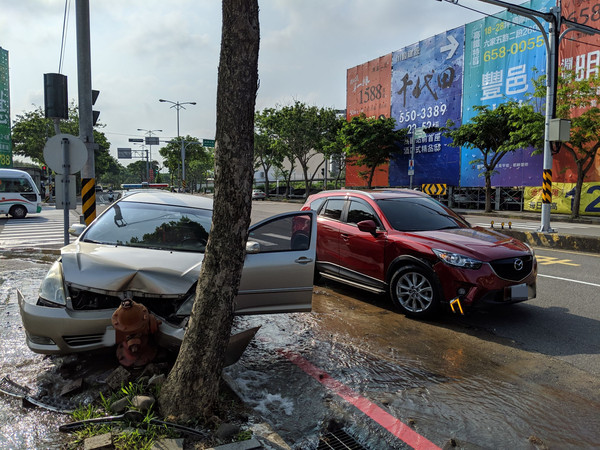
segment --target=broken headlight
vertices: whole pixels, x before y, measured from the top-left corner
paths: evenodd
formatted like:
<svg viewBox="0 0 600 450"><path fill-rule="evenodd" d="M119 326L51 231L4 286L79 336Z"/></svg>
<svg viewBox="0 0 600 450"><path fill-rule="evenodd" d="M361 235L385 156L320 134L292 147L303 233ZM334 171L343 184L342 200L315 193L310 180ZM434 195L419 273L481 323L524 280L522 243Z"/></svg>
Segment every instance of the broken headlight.
<svg viewBox="0 0 600 450"><path fill-rule="evenodd" d="M60 261L56 261L50 269L41 284L39 291L39 296L43 301L65 306L66 304L66 296L63 279L62 265Z"/></svg>

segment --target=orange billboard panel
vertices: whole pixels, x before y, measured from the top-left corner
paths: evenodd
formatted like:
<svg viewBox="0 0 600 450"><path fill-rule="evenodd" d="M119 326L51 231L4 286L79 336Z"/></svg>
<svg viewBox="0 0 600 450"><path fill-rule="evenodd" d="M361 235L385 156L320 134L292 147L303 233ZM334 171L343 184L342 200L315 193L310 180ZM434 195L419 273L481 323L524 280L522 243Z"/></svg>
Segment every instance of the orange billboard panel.
<svg viewBox="0 0 600 450"><path fill-rule="evenodd" d="M596 34L590 35L572 31L565 34L561 41L559 49L559 60L562 70L573 71L577 80L589 79L600 75L600 35ZM596 0L562 0L561 11L563 16L572 21L595 28L600 28L600 2ZM577 179L576 163L572 155L563 148L559 153L553 156L553 182L575 183ZM600 181L600 155L597 155L591 169L587 174L584 181L589 182ZM567 26L563 25L562 33L566 30Z"/></svg>
<svg viewBox="0 0 600 450"><path fill-rule="evenodd" d="M347 70L347 87L346 116L348 120L363 113L368 117L390 117L391 95L392 55L391 53ZM365 172L367 168L354 165L349 157L346 163L346 187L357 187L366 186L366 179L360 172ZM371 186L385 187L389 185L389 166L386 164L376 169Z"/></svg>
<svg viewBox="0 0 600 450"><path fill-rule="evenodd" d="M363 64L347 70L347 95L346 108L348 120L355 116L363 113L368 117L390 117L391 95L392 53L375 59Z"/></svg>

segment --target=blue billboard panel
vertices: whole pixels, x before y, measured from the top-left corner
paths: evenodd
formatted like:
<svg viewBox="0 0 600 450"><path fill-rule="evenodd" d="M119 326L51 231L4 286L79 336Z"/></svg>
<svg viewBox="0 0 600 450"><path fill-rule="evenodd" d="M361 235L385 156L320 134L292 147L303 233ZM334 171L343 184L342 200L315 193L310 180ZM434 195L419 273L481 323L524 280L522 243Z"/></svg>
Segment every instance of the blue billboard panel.
<svg viewBox="0 0 600 450"><path fill-rule="evenodd" d="M487 105L493 108L509 99L518 101L526 99L534 90L534 79L546 73L546 50L544 38L537 25L528 18L504 11L498 14L465 25L465 68L463 102L463 122L468 122L476 113L473 108L476 105ZM532 156L531 148L505 154L496 168L497 173L492 176L492 186L536 186L541 184L543 159L541 155ZM484 186L484 178L481 174L482 165L472 162L482 157L481 151L463 148L461 152L461 163L460 186L475 187ZM555 4L554 0L531 0L520 5L537 11L546 12Z"/></svg>
<svg viewBox="0 0 600 450"><path fill-rule="evenodd" d="M408 128L413 132L418 129L445 126L448 120L453 121L458 127L461 123L461 103L463 80L464 38L464 26L437 35L392 53L392 93L391 116L395 118L399 128ZM459 149L448 146L450 140L437 132L415 140L414 151L414 167L413 184L439 183L458 186L460 170ZM410 178L408 169L413 149L411 145L405 145L403 151L395 155L390 161L389 181L391 186L409 186Z"/></svg>

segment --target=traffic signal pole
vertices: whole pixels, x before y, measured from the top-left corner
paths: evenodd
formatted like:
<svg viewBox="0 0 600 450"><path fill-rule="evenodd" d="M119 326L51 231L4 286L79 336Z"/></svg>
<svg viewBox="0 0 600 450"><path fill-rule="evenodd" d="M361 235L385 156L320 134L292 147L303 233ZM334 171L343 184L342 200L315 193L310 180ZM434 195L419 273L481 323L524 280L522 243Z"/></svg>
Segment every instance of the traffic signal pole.
<svg viewBox="0 0 600 450"><path fill-rule="evenodd" d="M560 30L561 16L560 7L553 7L549 13L545 13L498 0L478 0L492 5L505 7L511 13L529 18L537 25L545 41L547 58L546 71L546 83L547 87L546 98L546 106L544 134L542 190L542 199L541 222L539 232L551 233L555 231L550 224L550 216L552 204L552 165L553 161L549 133L550 121L554 118L556 110L556 97L558 70L558 34ZM538 19L539 18L549 23L548 33Z"/></svg>
<svg viewBox="0 0 600 450"><path fill-rule="evenodd" d="M76 0L77 48L78 83L79 111L79 137L87 147L88 159L81 171L81 188L83 220L87 226L96 218L95 172L94 144L93 127L91 68L89 1L90 0Z"/></svg>
<svg viewBox="0 0 600 450"><path fill-rule="evenodd" d="M550 123L556 113L556 101L559 60L558 46L562 37L569 32L576 31L588 34L600 34L600 30L563 18L561 14L561 0L557 1L559 6L550 8L550 12L546 13L498 0L478 0L485 3L506 8L508 12L529 18L537 25L544 39L547 53L546 82L547 89L546 98L546 109L544 133L542 196L541 224L538 231L547 233L554 232L550 225L550 216L552 204L552 147L549 137ZM549 23L549 31L547 32L538 19L541 19ZM561 34L560 31L562 23L569 28ZM450 3L458 4L458 0L444 0Z"/></svg>

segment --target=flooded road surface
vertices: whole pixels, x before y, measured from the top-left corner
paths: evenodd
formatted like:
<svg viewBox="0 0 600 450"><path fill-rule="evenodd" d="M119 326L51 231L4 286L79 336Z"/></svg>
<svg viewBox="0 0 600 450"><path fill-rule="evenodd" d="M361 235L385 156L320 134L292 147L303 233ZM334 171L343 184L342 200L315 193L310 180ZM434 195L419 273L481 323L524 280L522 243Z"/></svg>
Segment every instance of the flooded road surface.
<svg viewBox="0 0 600 450"><path fill-rule="evenodd" d="M26 346L17 301L16 290L17 286L26 295L37 297L40 282L49 268L49 264L2 258L0 262L0 316L2 320L0 328L0 380L6 376L18 384L32 388L31 395L38 395L37 386L44 386L46 381L51 382L57 363L49 358L32 353ZM45 448L62 448L66 441L64 434L59 433L58 426L68 421L68 416L47 411L37 408L27 408L22 406L22 400L0 393L0 449Z"/></svg>
<svg viewBox="0 0 600 450"><path fill-rule="evenodd" d="M453 316L429 323L411 320L389 309L384 298L355 300L363 294L336 286L332 289L316 285L312 313L253 318L243 317L238 320L237 327L262 324L254 343L239 363L228 370L246 401L262 413L294 448L316 448L315 434L323 431L334 421L366 448L373 449L419 447L418 443L428 443L440 447L507 449L600 448L600 383L598 378L554 358L520 350L510 341L461 325L460 319Z"/></svg>
<svg viewBox="0 0 600 450"><path fill-rule="evenodd" d="M262 327L240 362L225 371L234 380L239 394L295 449L316 449L319 438L329 427L339 426L367 449L395 449L451 446L468 449L537 449L600 448L600 379L555 358L519 349L515 343L468 325L455 316L444 317L434 322L422 322L408 319L389 308L385 299L364 295L359 291L321 284L315 287L312 313L288 314L236 318L236 329L258 325ZM80 357L46 357L32 353L26 348L15 292L17 286L27 296L37 296L38 287L48 268L49 262L0 258L0 379L6 375L19 384L32 388L32 394L46 394L50 399L65 383L62 372L67 367L83 376L88 363ZM36 408L23 408L21 400L0 394L0 448L17 449L63 448L69 437L58 432L58 426L70 421L70 417Z"/></svg>

